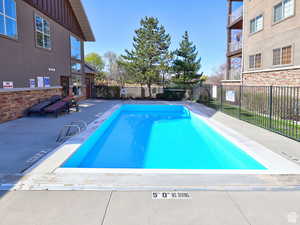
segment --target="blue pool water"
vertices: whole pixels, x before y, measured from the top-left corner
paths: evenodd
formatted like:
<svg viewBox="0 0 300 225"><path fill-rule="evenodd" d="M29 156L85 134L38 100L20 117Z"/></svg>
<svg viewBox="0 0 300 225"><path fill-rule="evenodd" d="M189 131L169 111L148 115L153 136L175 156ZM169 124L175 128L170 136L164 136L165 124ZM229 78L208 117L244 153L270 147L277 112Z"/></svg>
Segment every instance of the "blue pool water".
<svg viewBox="0 0 300 225"><path fill-rule="evenodd" d="M100 128L96 130L80 148L64 163L63 167L68 168L128 168L161 169L235 169L264 170L266 168L221 135L183 106L153 105L124 105L112 114L112 115Z"/></svg>

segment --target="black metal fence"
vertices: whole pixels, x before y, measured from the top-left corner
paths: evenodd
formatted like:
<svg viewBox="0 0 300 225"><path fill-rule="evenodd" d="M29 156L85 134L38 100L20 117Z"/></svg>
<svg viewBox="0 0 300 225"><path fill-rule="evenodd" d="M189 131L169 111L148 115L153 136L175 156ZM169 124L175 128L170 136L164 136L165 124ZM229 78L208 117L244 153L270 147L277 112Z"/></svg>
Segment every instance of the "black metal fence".
<svg viewBox="0 0 300 225"><path fill-rule="evenodd" d="M199 102L200 102L208 106L232 116L283 135L298 141L300 141L300 87L268 86L243 86L235 85L231 86L225 85L205 85L201 88L201 92L199 96Z"/></svg>

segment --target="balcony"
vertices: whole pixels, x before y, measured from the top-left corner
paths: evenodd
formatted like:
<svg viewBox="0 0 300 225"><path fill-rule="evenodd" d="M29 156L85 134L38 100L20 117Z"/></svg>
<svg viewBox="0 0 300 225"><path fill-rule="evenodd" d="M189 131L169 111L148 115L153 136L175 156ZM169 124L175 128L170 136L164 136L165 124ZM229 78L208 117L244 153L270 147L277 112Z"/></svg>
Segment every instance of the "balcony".
<svg viewBox="0 0 300 225"><path fill-rule="evenodd" d="M240 7L231 13L231 15L229 15L229 24L230 26L235 24L243 18L243 6Z"/></svg>
<svg viewBox="0 0 300 225"><path fill-rule="evenodd" d="M228 77L229 75L228 80L241 80L241 68L235 68L237 69L233 69L229 70Z"/></svg>
<svg viewBox="0 0 300 225"><path fill-rule="evenodd" d="M234 41L229 43L229 49L228 47L229 53L239 52L238 51L242 49L242 41Z"/></svg>

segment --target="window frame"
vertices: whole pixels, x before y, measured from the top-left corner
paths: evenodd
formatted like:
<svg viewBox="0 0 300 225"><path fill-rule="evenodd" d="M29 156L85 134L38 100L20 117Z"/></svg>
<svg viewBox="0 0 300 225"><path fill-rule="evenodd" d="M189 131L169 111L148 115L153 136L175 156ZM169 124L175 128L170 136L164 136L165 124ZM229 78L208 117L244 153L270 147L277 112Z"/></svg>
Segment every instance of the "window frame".
<svg viewBox="0 0 300 225"><path fill-rule="evenodd" d="M71 74L78 75L82 76L84 74L84 70L83 66L84 62L83 56L84 58L83 42L82 40L72 33L70 31L69 35L69 39L70 59L70 68ZM80 47L80 55L79 59L72 56L72 38L77 39L75 40L79 41ZM77 71L73 70L73 65L75 64L80 64L80 71Z"/></svg>
<svg viewBox="0 0 300 225"><path fill-rule="evenodd" d="M80 61L71 61L71 73L74 74L82 74L83 73L83 69L82 62ZM77 71L73 70L73 65L78 65L76 64L80 65L80 71L76 70Z"/></svg>
<svg viewBox="0 0 300 225"><path fill-rule="evenodd" d="M249 69L255 69L255 55L249 55Z"/></svg>
<svg viewBox="0 0 300 225"><path fill-rule="evenodd" d="M284 65L291 65L293 61L293 49L292 45L288 45L290 46L286 46L282 48L281 49L281 64ZM284 57L284 54L288 54L289 53L290 58L284 58L287 57L288 55ZM288 50L286 49L290 49L290 52L284 52L284 50ZM288 59L289 61L287 63L283 63Z"/></svg>
<svg viewBox="0 0 300 225"><path fill-rule="evenodd" d="M272 18L273 22L273 23L277 23L283 20L284 16L283 15L283 1L279 2L281 3L277 3L274 7L273 5L273 20ZM275 12L276 14L276 9L280 4L281 8L281 16L282 18L278 20L276 20L276 16Z"/></svg>
<svg viewBox="0 0 300 225"><path fill-rule="evenodd" d="M249 55L249 66L248 64L249 69L252 69L253 70L262 68L263 62L262 57L262 53L257 53L255 54ZM251 59L253 56L253 67L250 65L252 65L251 63ZM260 63L257 63L257 58L260 57Z"/></svg>
<svg viewBox="0 0 300 225"><path fill-rule="evenodd" d="M280 2L273 6L273 16L272 20L273 24L276 24L281 22L285 20L294 16L295 16L295 12L296 4L295 0L291 0L293 4L293 13L291 15L287 16L285 16L285 3L286 5L285 1L287 0L281 0ZM281 14L282 18L276 21L275 20L275 8L280 5L281 5Z"/></svg>
<svg viewBox="0 0 300 225"><path fill-rule="evenodd" d="M35 45L37 48L46 50L51 51L53 47L52 43L51 34L51 25L50 21L40 14L38 13L34 13L34 25ZM42 20L42 31L38 30L37 27L37 17L40 17ZM38 43L38 39L37 37L38 33L42 34L43 46L40 46ZM50 44L50 48L45 47L45 43L44 38L45 36L49 37ZM49 34L45 33L44 26L44 22L45 20L48 24L49 28Z"/></svg>
<svg viewBox="0 0 300 225"><path fill-rule="evenodd" d="M294 47L291 43L291 45L287 45L282 47L276 48L273 49L273 60L272 65L273 67L277 67L288 66L293 65L294 55L293 50L294 52ZM291 48L291 52L290 57L291 55L290 62L291 63L285 64L281 63L283 62L283 49L285 49L286 48ZM280 50L280 63L278 64L274 64L274 51L276 50Z"/></svg>
<svg viewBox="0 0 300 225"><path fill-rule="evenodd" d="M10 16L6 15L5 4L5 0L0 0L0 3L2 3L3 10L2 14L0 11L0 15L3 16L4 20L4 34L1 34L0 32L0 37L2 37L14 40L18 40L19 36L18 29L18 19L17 6L17 2L16 0L12 0L15 4L15 12L16 18L14 18ZM7 34L7 30L6 23L7 18L14 21L15 22L16 30L16 35L14 36L10 36Z"/></svg>
<svg viewBox="0 0 300 225"><path fill-rule="evenodd" d="M273 52L273 56L272 65L275 66L280 66L281 64L281 56L282 52L281 54L282 49L280 48L276 48L271 52ZM276 63L274 62L278 60L276 59L275 61L275 52L277 53L279 50L279 63L278 64L274 64Z"/></svg>
<svg viewBox="0 0 300 225"><path fill-rule="evenodd" d="M259 15L250 20L250 24L249 31L250 35L257 33L263 30L264 28L264 15L262 14ZM262 25L261 29L258 29L258 22L257 22L259 18L262 18ZM252 22L254 22L254 26L255 30L253 32L252 27Z"/></svg>
<svg viewBox="0 0 300 225"><path fill-rule="evenodd" d="M262 54L261 53L257 53L255 56L255 69L263 67L262 66ZM257 58L261 59L260 60L258 64Z"/></svg>
<svg viewBox="0 0 300 225"><path fill-rule="evenodd" d="M74 35L72 34L70 34L70 39L69 37L70 45L70 51L71 59L74 60L78 61L82 61L83 54L82 47L82 41ZM72 47L72 42L71 40L72 38L77 39L75 40L79 41L80 47L79 45L80 54L79 59L74 57L73 58L72 52L73 48Z"/></svg>

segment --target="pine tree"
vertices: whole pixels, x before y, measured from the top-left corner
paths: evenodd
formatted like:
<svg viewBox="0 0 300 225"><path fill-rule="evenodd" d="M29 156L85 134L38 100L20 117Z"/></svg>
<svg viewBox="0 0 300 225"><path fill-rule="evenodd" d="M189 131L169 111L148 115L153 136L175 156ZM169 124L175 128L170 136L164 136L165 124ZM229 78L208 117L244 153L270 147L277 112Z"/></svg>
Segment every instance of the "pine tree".
<svg viewBox="0 0 300 225"><path fill-rule="evenodd" d="M197 74L201 67L201 58L197 58L198 54L196 50L196 46L194 45L192 41L190 41L188 32L186 31L184 35L183 34L183 39L180 43L180 47L174 52L175 58L174 62L173 63L173 69L176 74L176 76L174 79L175 82L186 84L192 83L196 83L201 80L202 73L201 75Z"/></svg>
<svg viewBox="0 0 300 225"><path fill-rule="evenodd" d="M140 25L141 27L135 31L135 35L133 39L133 50L129 51L125 49L126 55L122 55L124 62L123 64L130 73L134 81L139 83L142 85L146 84L149 89L150 98L151 96L152 98L151 85L160 81L161 77L160 78L161 71L163 67L160 65L166 65L165 61L169 60L170 55L169 48L171 43L171 39L170 35L166 33L164 26L160 25L158 19L153 17L146 17L140 21Z"/></svg>

